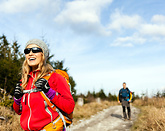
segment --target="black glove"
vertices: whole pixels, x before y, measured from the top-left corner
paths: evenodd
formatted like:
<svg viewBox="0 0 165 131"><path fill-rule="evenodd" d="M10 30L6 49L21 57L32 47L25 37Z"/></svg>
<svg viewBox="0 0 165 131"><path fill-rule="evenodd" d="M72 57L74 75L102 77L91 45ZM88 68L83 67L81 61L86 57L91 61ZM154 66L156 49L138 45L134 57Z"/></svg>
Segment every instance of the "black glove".
<svg viewBox="0 0 165 131"><path fill-rule="evenodd" d="M47 80L43 78L38 79L35 83L35 85L38 89L42 89L40 90L44 91L44 93L47 93L49 91L50 87Z"/></svg>
<svg viewBox="0 0 165 131"><path fill-rule="evenodd" d="M14 92L14 97L17 99L21 98L23 95L22 87L20 86L21 82L19 82L18 84L17 82Z"/></svg>

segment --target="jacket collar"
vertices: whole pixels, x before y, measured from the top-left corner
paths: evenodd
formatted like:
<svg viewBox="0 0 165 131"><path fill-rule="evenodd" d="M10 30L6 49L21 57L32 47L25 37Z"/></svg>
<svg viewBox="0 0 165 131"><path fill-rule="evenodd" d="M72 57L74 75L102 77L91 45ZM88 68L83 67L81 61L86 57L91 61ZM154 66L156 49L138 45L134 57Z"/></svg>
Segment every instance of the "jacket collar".
<svg viewBox="0 0 165 131"><path fill-rule="evenodd" d="M34 77L36 77L34 76L40 72L39 68L38 70L32 71L29 73L29 76Z"/></svg>

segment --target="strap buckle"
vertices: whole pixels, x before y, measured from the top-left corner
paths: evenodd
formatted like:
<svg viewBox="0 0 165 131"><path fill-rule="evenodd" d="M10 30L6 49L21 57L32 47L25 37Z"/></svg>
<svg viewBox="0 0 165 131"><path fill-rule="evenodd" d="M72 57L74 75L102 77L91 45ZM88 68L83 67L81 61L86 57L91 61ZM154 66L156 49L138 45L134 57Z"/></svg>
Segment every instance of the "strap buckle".
<svg viewBox="0 0 165 131"><path fill-rule="evenodd" d="M56 129L56 124L53 122L52 128L55 129Z"/></svg>

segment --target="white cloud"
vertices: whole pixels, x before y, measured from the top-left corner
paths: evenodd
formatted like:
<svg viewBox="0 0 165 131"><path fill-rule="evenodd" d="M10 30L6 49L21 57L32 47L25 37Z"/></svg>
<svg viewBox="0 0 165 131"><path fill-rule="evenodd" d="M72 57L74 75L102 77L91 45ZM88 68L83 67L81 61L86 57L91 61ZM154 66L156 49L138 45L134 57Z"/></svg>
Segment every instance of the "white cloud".
<svg viewBox="0 0 165 131"><path fill-rule="evenodd" d="M120 33L112 43L110 46L116 46L131 47L135 45L136 44L142 44L148 41L151 42L155 41L153 42L164 43L165 41L165 39L163 38L165 35L165 16L163 15L153 15L153 16L149 22L143 20L146 19L141 17L142 16L136 15L137 14L131 16L124 14L120 11L116 9L116 11L112 14L110 16L110 23L108 27L111 31L114 30L119 31ZM126 36L122 37L120 36L124 34Z"/></svg>
<svg viewBox="0 0 165 131"><path fill-rule="evenodd" d="M141 27L139 29L139 33L143 35L146 35L155 37L160 36L158 37L165 36L165 25L153 24L145 24L141 25Z"/></svg>
<svg viewBox="0 0 165 131"><path fill-rule="evenodd" d="M43 2L45 1L35 0L36 1L31 0L10 0L6 1L6 0L0 3L0 12L10 13L14 13L23 12L32 11L38 7L39 7L39 5Z"/></svg>
<svg viewBox="0 0 165 131"><path fill-rule="evenodd" d="M58 14L57 17L54 19L56 23L61 24L62 26L66 25L70 27L76 32L94 32L105 35L107 35L111 32L107 32L105 27L101 25L100 18L101 10L106 6L112 2L112 0L74 0L76 1L67 2L63 11Z"/></svg>
<svg viewBox="0 0 165 131"><path fill-rule="evenodd" d="M38 9L42 9L43 11L44 7L48 7L49 5L49 11L51 6L51 10L52 8L57 8L56 6L58 5L59 1L60 0L53 0L55 1L51 0L2 0L4 1L0 2L0 12L12 14L19 13L28 12L32 12ZM53 7L52 6L53 4Z"/></svg>
<svg viewBox="0 0 165 131"><path fill-rule="evenodd" d="M118 46L123 47L133 47L134 45L133 44L128 42L129 43L121 43L119 39L120 39L119 37L116 41L115 39L115 42L109 45L111 46L118 47ZM119 41L119 42L118 43L118 41Z"/></svg>
<svg viewBox="0 0 165 131"><path fill-rule="evenodd" d="M141 23L142 22L142 18L138 15L129 16L121 13L119 10L117 10L112 14L110 15L110 19L111 21L109 25L109 29L113 29L119 31L123 29L127 29L127 28L129 29L138 28L138 27Z"/></svg>
<svg viewBox="0 0 165 131"><path fill-rule="evenodd" d="M146 39L137 35L138 34L134 34L133 36L119 37L117 39L116 38L112 44L109 45L112 46L117 46L130 47L134 46L136 44L141 44L145 43Z"/></svg>
<svg viewBox="0 0 165 131"><path fill-rule="evenodd" d="M154 15L151 20L153 23L161 24L165 24L165 16L163 15Z"/></svg>

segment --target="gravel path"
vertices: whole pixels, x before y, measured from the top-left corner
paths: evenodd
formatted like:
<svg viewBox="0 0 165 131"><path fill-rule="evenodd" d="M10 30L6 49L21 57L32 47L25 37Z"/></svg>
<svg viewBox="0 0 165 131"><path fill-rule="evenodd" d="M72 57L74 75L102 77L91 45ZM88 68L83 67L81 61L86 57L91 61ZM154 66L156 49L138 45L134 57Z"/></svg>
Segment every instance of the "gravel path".
<svg viewBox="0 0 165 131"><path fill-rule="evenodd" d="M129 122L129 120L124 121L122 117L122 107L118 105L119 106L112 106L107 109L105 109L102 111L93 116L92 115L89 119L78 121L80 122L76 125L71 125L68 131L130 131L131 126L132 126L134 121L136 120L137 116L140 112L140 110L132 106L131 107L131 112L132 118Z"/></svg>

